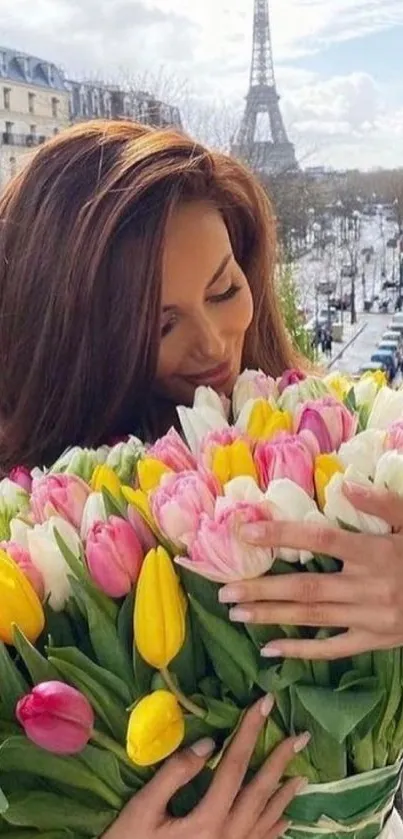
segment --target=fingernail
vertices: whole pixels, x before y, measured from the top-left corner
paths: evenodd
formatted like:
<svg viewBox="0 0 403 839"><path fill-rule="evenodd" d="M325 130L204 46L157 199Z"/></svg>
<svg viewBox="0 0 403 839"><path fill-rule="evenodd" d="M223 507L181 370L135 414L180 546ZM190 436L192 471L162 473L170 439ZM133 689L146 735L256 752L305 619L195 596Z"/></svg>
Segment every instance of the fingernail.
<svg viewBox="0 0 403 839"><path fill-rule="evenodd" d="M267 532L267 524L263 522L253 523L240 525L239 530L239 534L241 538L248 542L254 543L253 542L262 540L265 536Z"/></svg>
<svg viewBox="0 0 403 839"><path fill-rule="evenodd" d="M301 777L303 778L300 778L296 788L296 792L299 793L306 789L308 787L309 783L309 779L307 778Z"/></svg>
<svg viewBox="0 0 403 839"><path fill-rule="evenodd" d="M296 739L293 748L294 752L297 753L301 752L308 744L311 738L311 734L307 731L306 731Z"/></svg>
<svg viewBox="0 0 403 839"><path fill-rule="evenodd" d="M278 648L274 646L269 645L264 647L263 647L260 652L260 656L267 658L272 658L283 657L283 655L282 651Z"/></svg>
<svg viewBox="0 0 403 839"><path fill-rule="evenodd" d="M225 586L219 590L218 598L221 603L231 603L236 602L242 599L241 590L238 588L230 586Z"/></svg>
<svg viewBox="0 0 403 839"><path fill-rule="evenodd" d="M190 746L190 750L199 757L207 757L213 752L215 747L215 743L213 739L209 738L203 738L198 741Z"/></svg>
<svg viewBox="0 0 403 839"><path fill-rule="evenodd" d="M260 702L260 711L263 717L267 717L270 713L274 705L274 698L271 694L267 694Z"/></svg>
<svg viewBox="0 0 403 839"><path fill-rule="evenodd" d="M362 497L370 497L371 493L369 488L364 486L347 480L343 482L343 487L349 492L353 494L358 495Z"/></svg>
<svg viewBox="0 0 403 839"><path fill-rule="evenodd" d="M236 622L243 622L245 623L251 620L252 616L252 613L242 607L235 607L229 610L229 617L231 621Z"/></svg>

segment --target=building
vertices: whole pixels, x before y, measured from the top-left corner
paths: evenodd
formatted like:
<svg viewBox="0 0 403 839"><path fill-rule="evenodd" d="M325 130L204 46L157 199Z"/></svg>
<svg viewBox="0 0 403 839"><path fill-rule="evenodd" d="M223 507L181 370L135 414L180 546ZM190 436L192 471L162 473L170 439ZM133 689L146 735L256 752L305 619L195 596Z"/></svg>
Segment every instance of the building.
<svg viewBox="0 0 403 839"><path fill-rule="evenodd" d="M17 171L29 157L30 151L69 125L69 94L63 74L54 64L18 51L0 47L0 186L4 185Z"/></svg>
<svg viewBox="0 0 403 839"><path fill-rule="evenodd" d="M181 128L181 116L178 108L162 102L147 92L121 88L115 85L109 85L103 82L87 81L77 81L67 80L66 85L69 92L70 102L70 119L73 123L95 118L118 119L130 119L158 127L165 127L171 125Z"/></svg>

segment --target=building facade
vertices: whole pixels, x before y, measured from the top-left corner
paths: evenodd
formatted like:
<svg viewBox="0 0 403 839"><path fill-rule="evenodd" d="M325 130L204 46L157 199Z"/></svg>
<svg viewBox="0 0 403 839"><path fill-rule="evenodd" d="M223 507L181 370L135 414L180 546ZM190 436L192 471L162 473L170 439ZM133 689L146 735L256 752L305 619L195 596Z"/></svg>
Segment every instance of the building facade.
<svg viewBox="0 0 403 839"><path fill-rule="evenodd" d="M165 127L171 125L181 128L181 117L179 108L169 105L154 97L149 92L133 90L129 88L125 90L113 85L108 85L102 82L78 81L67 80L66 86L69 91L70 101L70 119L73 123L90 119L102 118L107 119L129 119L157 127Z"/></svg>
<svg viewBox="0 0 403 839"><path fill-rule="evenodd" d="M62 73L54 64L18 51L0 47L0 187L4 185L21 167L35 148L66 127L70 120L70 96Z"/></svg>

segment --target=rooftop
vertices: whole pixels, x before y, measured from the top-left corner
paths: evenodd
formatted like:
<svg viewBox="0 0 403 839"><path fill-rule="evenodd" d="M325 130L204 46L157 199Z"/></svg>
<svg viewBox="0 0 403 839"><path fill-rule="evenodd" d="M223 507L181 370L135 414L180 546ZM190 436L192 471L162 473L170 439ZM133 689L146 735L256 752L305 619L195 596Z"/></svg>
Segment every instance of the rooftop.
<svg viewBox="0 0 403 839"><path fill-rule="evenodd" d="M54 64L45 60L25 53L19 50L10 49L0 45L0 81L11 81L29 85L31 84L45 88L59 90L66 90L65 85L64 76L61 70Z"/></svg>

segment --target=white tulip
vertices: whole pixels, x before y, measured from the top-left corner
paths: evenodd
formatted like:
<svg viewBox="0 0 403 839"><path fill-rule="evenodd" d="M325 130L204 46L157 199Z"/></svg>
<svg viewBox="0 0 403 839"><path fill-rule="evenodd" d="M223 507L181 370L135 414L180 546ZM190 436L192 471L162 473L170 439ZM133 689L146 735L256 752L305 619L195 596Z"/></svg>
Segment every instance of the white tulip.
<svg viewBox="0 0 403 839"><path fill-rule="evenodd" d="M224 496L232 502L238 502L257 503L265 501L265 496L253 478L248 476L240 476L233 479L224 485Z"/></svg>
<svg viewBox="0 0 403 839"><path fill-rule="evenodd" d="M45 595L49 600L49 604L54 611L61 611L64 607L71 594L71 588L69 578L72 574L56 541L55 531L57 531L70 550L76 557L80 557L80 540L74 528L65 520L55 515L43 524L35 526L27 532L28 548L33 563L43 576L45 587Z"/></svg>
<svg viewBox="0 0 403 839"><path fill-rule="evenodd" d="M286 478L273 480L270 484L264 496L268 503L274 519L292 521L304 521L309 514L317 511L317 507L315 501L298 485L289 479ZM299 550L284 547L276 549L276 556L288 562L297 562L301 560L301 554L305 554Z"/></svg>
<svg viewBox="0 0 403 839"><path fill-rule="evenodd" d="M206 386L201 386L196 389L194 397L193 408L200 410L201 409L208 408L218 412L227 420L229 415L230 407L230 401L224 396L219 395L213 388Z"/></svg>
<svg viewBox="0 0 403 839"><path fill-rule="evenodd" d="M8 478L5 478L0 481L0 503L4 506L11 510L20 511L27 508L29 504L29 494L18 484Z"/></svg>
<svg viewBox="0 0 403 839"><path fill-rule="evenodd" d="M361 432L351 439L340 446L337 455L345 467L352 466L366 477L373 478L375 473L376 466L383 453L383 449L386 432L373 428Z"/></svg>
<svg viewBox="0 0 403 839"><path fill-rule="evenodd" d="M145 451L144 445L138 438L131 436L127 441L118 443L111 448L108 453L105 462L106 465L113 469L120 481L125 484L132 482L138 460L144 455Z"/></svg>
<svg viewBox="0 0 403 839"><path fill-rule="evenodd" d="M257 371L246 369L238 378L233 390L232 399L232 406L235 419L237 420L246 403L258 399L263 399L274 403L278 397L278 389L276 381L259 370Z"/></svg>
<svg viewBox="0 0 403 839"><path fill-rule="evenodd" d="M375 473L374 482L375 487L383 487L402 496L403 496L403 455L395 450L391 450L384 453L378 462Z"/></svg>
<svg viewBox="0 0 403 839"><path fill-rule="evenodd" d="M323 380L318 377L311 376L295 384L290 385L285 389L279 398L278 403L278 408L289 411L292 414L294 414L299 404L310 400L314 400L331 395L331 392Z"/></svg>
<svg viewBox="0 0 403 839"><path fill-rule="evenodd" d="M395 391L386 386L380 389L375 399L367 424L367 428L387 429L392 422L403 419L403 389Z"/></svg>
<svg viewBox="0 0 403 839"><path fill-rule="evenodd" d="M374 378L370 376L367 376L362 378L357 382L353 386L355 401L358 408L365 406L372 408L379 389L379 385Z"/></svg>
<svg viewBox="0 0 403 839"><path fill-rule="evenodd" d="M33 527L23 520L17 517L16 517L11 520L10 525L10 541L15 542L28 551L28 533Z"/></svg>
<svg viewBox="0 0 403 839"><path fill-rule="evenodd" d="M81 524L81 530L80 534L83 541L87 538L89 530L96 521L102 521L106 522L108 518L106 510L103 496L101 492L93 492L88 497L84 507Z"/></svg>
<svg viewBox="0 0 403 839"><path fill-rule="evenodd" d="M177 411L182 428L188 444L193 454L198 455L203 438L210 432L228 429L229 425L223 413L209 407L197 408L189 408L182 406L178 406Z"/></svg>
<svg viewBox="0 0 403 839"><path fill-rule="evenodd" d="M105 463L110 449L108 446L103 446L96 449L82 448L78 446L74 446L64 452L58 460L54 463L49 471L52 473L68 473L79 477L88 483L91 479L93 473L97 465Z"/></svg>
<svg viewBox="0 0 403 839"><path fill-rule="evenodd" d="M324 510L325 516L333 522L337 522L341 526L349 527L358 531L380 535L388 533L390 529L386 522L382 519L362 512L353 506L344 494L342 489L344 481L348 481L369 487L373 486L372 482L363 474L353 466L349 466L344 474L338 473L333 476L326 487L326 504Z"/></svg>

